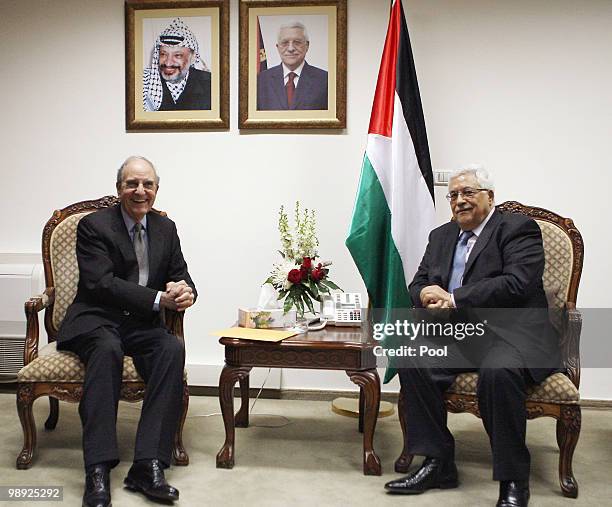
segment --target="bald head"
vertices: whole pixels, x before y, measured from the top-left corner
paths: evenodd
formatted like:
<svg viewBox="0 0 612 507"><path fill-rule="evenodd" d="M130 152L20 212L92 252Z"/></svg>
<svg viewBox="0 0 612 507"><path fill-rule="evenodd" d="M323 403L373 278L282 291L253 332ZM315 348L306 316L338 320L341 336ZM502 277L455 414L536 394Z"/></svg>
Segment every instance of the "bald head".
<svg viewBox="0 0 612 507"><path fill-rule="evenodd" d="M117 191L123 210L136 222L140 222L143 218L152 208L157 194L159 178L152 163L143 157L134 156L128 158L121 166L118 173L118 181L116 185Z"/></svg>
<svg viewBox="0 0 612 507"><path fill-rule="evenodd" d="M129 162L137 161L141 161L145 162L152 168L155 175L157 185L159 185L160 179L154 166L151 161L146 158L142 156L135 156L135 155L127 158L121 165L117 172L116 181L117 187L121 184L124 178L124 171L126 167L131 163Z"/></svg>

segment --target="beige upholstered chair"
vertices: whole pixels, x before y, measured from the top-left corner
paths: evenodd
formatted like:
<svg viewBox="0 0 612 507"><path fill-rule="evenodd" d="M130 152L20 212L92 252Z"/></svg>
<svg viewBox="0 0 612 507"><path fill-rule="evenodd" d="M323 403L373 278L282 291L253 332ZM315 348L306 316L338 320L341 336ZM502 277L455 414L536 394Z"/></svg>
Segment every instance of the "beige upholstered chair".
<svg viewBox="0 0 612 507"><path fill-rule="evenodd" d="M560 348L566 373L555 373L528 391L526 406L528 419L547 416L557 419L556 436L560 451L559 466L560 487L564 496L576 498L578 494L578 486L572 471L572 458L579 437L581 425L581 411L578 391L580 379L579 342L581 328L581 315L575 306L583 262L584 249L581 235L570 218L564 218L545 209L523 205L509 200L497 207L507 212L524 214L535 219L542 231L545 254L545 266L543 278L544 287L551 307L561 310L562 322L553 322L561 332ZM478 403L476 397L477 373L459 374L446 394L447 410L454 413L469 412L479 417ZM406 449L407 436L401 406L399 412L404 438L404 450L395 463L395 472L406 473L412 460Z"/></svg>
<svg viewBox="0 0 612 507"><path fill-rule="evenodd" d="M46 289L42 295L32 298L25 303L27 326L24 354L24 366L18 374L17 408L24 435L24 446L17 458L17 469L25 469L31 466L36 443L36 430L32 410L33 401L42 396L50 396L50 414L45 424L46 430L53 430L57 424L59 412L58 400L78 402L81 397L85 370L77 355L70 352L56 350L55 343L58 330L68 308L76 294L79 275L76 254L76 231L79 220L88 213L117 204L119 200L113 196L107 196L97 200L80 202L54 212L43 230L42 253L45 273ZM126 356L124 360L123 379L121 390L121 400L135 402L143 399L146 386L136 370L131 357ZM182 415L175 439L173 458L176 465L188 465L189 459L182 442L182 432L189 401L188 387L184 376ZM183 330L183 313L167 312L163 315L167 327L184 345ZM45 308L45 326L50 342L39 351L39 336L38 313Z"/></svg>

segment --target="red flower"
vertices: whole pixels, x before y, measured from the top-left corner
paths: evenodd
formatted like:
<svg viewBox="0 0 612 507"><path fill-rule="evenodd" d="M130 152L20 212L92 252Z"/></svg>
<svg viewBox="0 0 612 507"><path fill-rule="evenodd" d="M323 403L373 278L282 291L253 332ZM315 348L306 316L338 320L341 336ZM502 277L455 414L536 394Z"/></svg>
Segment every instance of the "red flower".
<svg viewBox="0 0 612 507"><path fill-rule="evenodd" d="M310 257L304 257L303 260L302 267L308 270L312 267L312 261Z"/></svg>
<svg viewBox="0 0 612 507"><path fill-rule="evenodd" d="M292 269L288 274L288 280L294 284L301 283L302 279L302 274L300 270L298 269Z"/></svg>
<svg viewBox="0 0 612 507"><path fill-rule="evenodd" d="M325 275L325 270L319 268L315 268L312 272L311 274L312 278L316 281L320 281Z"/></svg>
<svg viewBox="0 0 612 507"><path fill-rule="evenodd" d="M302 281L306 281L308 278L309 273L309 269L308 269L303 266L300 267L300 272L302 277Z"/></svg>

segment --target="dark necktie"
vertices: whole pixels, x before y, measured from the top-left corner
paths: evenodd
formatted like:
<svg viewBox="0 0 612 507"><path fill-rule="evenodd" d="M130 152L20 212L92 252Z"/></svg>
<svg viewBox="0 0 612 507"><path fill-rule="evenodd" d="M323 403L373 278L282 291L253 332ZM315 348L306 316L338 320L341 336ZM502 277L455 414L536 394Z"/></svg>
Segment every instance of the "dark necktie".
<svg viewBox="0 0 612 507"><path fill-rule="evenodd" d="M288 103L288 107L291 109L292 108L295 90L295 85L294 80L296 76L295 72L290 72L288 75L288 80L286 86L286 90Z"/></svg>
<svg viewBox="0 0 612 507"><path fill-rule="evenodd" d="M452 293L456 289L462 285L466 262L466 255L468 248L467 244L470 237L471 237L475 234L471 231L465 231L460 234L458 242L456 246L448 289L448 293Z"/></svg>
<svg viewBox="0 0 612 507"><path fill-rule="evenodd" d="M133 236L133 244L139 268L139 285L146 286L148 281L148 255L144 238L144 231L141 223L136 223L133 228L134 233Z"/></svg>

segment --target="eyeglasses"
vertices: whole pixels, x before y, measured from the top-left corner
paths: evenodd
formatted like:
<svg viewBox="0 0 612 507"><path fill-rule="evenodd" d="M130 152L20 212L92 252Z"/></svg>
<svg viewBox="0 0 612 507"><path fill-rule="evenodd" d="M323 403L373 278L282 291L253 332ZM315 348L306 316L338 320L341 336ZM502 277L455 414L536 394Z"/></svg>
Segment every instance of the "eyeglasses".
<svg viewBox="0 0 612 507"><path fill-rule="evenodd" d="M136 189L140 186L140 181L134 180L128 180L124 182L124 184L125 188L130 189ZM142 182L144 189L148 190L152 190L156 188L156 184L153 180L147 180Z"/></svg>
<svg viewBox="0 0 612 507"><path fill-rule="evenodd" d="M283 39L285 40L281 40L278 44L281 48L285 49L285 48L289 47L290 43L292 43L295 48L300 49L305 46L306 42L304 39L289 40Z"/></svg>
<svg viewBox="0 0 612 507"><path fill-rule="evenodd" d="M479 188L475 189L473 188L467 187L462 190L458 191L453 191L449 192L446 196L447 200L452 202L457 200L460 194L464 199L471 199L475 197L478 192L484 191L488 191L488 189Z"/></svg>

